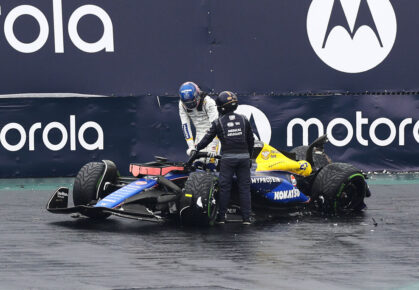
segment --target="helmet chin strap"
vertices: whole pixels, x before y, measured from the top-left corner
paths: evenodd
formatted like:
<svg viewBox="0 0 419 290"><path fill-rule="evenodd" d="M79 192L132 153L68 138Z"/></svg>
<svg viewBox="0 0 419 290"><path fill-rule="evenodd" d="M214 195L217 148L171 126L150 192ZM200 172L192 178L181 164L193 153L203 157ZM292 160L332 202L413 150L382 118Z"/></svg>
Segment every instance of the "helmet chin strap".
<svg viewBox="0 0 419 290"><path fill-rule="evenodd" d="M188 110L199 108L197 107L200 105L201 99L199 96L197 97L196 106L192 108L187 107L183 101L181 102L183 107Z"/></svg>
<svg viewBox="0 0 419 290"><path fill-rule="evenodd" d="M223 115L234 112L237 108L237 107L233 109L234 108L229 109L225 108L224 105L226 105L225 103L223 106L219 107L217 107L219 113Z"/></svg>
<svg viewBox="0 0 419 290"><path fill-rule="evenodd" d="M202 99L201 95L197 96L197 98L196 105L194 109L198 108L199 107L201 102L202 102L203 98Z"/></svg>
<svg viewBox="0 0 419 290"><path fill-rule="evenodd" d="M217 111L218 109L219 114L224 115L225 113L225 109L223 107L217 106Z"/></svg>

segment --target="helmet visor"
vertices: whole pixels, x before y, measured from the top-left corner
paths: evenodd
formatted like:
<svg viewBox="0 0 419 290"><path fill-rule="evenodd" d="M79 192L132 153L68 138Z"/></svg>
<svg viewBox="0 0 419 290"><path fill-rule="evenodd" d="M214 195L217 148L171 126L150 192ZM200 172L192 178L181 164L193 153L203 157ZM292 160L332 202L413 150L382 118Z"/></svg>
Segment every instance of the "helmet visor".
<svg viewBox="0 0 419 290"><path fill-rule="evenodd" d="M198 104L197 99L196 97L195 99L186 101L182 101L182 102L185 106L185 107L189 109L193 109L197 107Z"/></svg>

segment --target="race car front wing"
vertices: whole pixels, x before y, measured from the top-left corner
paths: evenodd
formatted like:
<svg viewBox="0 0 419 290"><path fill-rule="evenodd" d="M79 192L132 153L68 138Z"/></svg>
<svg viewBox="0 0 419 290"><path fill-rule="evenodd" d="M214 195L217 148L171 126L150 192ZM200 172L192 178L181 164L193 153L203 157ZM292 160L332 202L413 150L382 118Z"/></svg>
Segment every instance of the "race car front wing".
<svg viewBox="0 0 419 290"><path fill-rule="evenodd" d="M116 209L104 207L94 207L94 205L79 205L71 207L68 207L69 188L63 187L59 187L51 197L48 202L46 206L47 211L57 214L79 214L90 217L99 216L105 214L111 214L117 216L131 219L147 221L154 222L163 222L166 220L161 217L150 212L138 212L128 211L120 209Z"/></svg>

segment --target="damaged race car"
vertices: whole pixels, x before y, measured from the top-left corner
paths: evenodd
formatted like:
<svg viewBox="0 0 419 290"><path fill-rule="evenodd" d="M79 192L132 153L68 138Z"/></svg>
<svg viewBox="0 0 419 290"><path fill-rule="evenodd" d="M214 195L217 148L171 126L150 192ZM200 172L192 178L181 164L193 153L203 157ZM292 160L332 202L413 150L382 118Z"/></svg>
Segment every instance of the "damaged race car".
<svg viewBox="0 0 419 290"><path fill-rule="evenodd" d="M49 212L59 214L76 214L95 219L104 219L112 215L121 217L154 222L174 221L186 225L208 226L214 224L218 208L217 202L219 189L218 172L210 169L204 164L194 161L207 156L205 152L198 152L186 162L171 162L162 157L155 157L155 161L141 164L136 163L130 164L130 171L133 176L120 177L116 166L112 161L90 162L82 167L75 178L72 195L74 206L68 205L69 189L64 187L57 189L48 202L46 207ZM343 163L333 163L324 151L324 144L328 141L326 134L307 146L296 147L290 152L282 152L262 142L256 142L254 150L251 177L252 210L258 221L297 212L307 211L325 214L340 215L362 210L366 207L363 199L370 196L365 174L351 164ZM228 210L227 221L241 221L237 186L233 186L231 202Z"/></svg>

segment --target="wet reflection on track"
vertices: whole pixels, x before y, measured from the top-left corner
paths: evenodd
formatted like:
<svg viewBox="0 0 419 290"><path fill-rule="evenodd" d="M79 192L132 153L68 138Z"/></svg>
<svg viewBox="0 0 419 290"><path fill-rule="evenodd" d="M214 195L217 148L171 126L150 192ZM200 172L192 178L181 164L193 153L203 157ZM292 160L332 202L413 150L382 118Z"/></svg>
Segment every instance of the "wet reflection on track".
<svg viewBox="0 0 419 290"><path fill-rule="evenodd" d="M417 269L419 262L419 200L417 184L398 185L371 185L373 196L367 200L369 211L349 218L334 218L316 217L307 215L247 226L232 224L204 229L178 227L171 225L160 225L121 219L113 217L99 224L87 219L73 219L68 216L50 214L43 208L52 191L48 190L9 190L0 192L0 260L0 288L13 289L112 289L267 289L414 289L419 287L419 275Z"/></svg>

